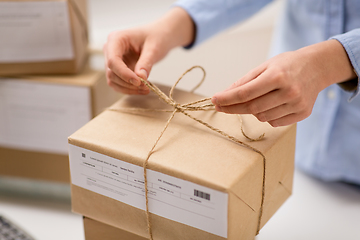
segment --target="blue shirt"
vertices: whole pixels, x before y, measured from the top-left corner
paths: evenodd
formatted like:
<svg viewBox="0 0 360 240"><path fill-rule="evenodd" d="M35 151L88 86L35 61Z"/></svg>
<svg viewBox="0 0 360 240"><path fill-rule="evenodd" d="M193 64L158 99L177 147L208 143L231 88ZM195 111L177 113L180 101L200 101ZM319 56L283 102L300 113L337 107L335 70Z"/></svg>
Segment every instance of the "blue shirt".
<svg viewBox="0 0 360 240"><path fill-rule="evenodd" d="M312 175L327 181L346 181L360 184L360 99L357 95L359 87L351 92L344 91L339 85L335 84L325 89L319 94L310 117L298 123L296 145L296 154L295 159L297 167ZM356 73L360 76L360 0L288 0L276 29L271 55L273 56L282 52L291 51L332 38L337 39L344 47ZM192 18L197 28L195 41L190 47L197 45L215 34L249 17L268 4L272 0L180 0L174 4L186 10Z"/></svg>

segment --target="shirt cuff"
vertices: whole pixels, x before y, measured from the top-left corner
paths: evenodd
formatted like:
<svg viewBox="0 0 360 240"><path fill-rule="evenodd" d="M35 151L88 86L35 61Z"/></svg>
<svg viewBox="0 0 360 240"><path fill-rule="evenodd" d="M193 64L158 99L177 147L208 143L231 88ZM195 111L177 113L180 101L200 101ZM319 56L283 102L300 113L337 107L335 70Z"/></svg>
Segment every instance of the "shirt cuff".
<svg viewBox="0 0 360 240"><path fill-rule="evenodd" d="M348 56L356 74L357 74L358 77L360 74L360 29L355 29L353 30L343 34L338 35L331 37L331 39L335 39L339 41L343 46ZM360 85L359 82L359 77L356 79L350 80L350 82L345 82L339 85L345 89L343 85L349 85L353 84L357 79L356 87L353 91L353 95L350 97L349 102L359 94Z"/></svg>

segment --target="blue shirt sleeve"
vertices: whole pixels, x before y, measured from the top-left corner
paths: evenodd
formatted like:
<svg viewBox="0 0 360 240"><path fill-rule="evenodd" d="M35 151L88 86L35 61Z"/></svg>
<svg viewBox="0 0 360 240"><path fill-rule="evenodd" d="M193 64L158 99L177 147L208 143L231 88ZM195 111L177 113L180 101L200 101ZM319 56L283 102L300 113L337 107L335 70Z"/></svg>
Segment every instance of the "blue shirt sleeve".
<svg viewBox="0 0 360 240"><path fill-rule="evenodd" d="M194 42L185 48L190 48L204 41L219 32L248 18L273 0L179 0L172 5L183 8L192 18L196 27L196 34Z"/></svg>
<svg viewBox="0 0 360 240"><path fill-rule="evenodd" d="M343 46L346 51L352 65L358 77L359 75L360 77L360 28L358 28L351 31L347 32L343 34L340 34L333 37L330 39L335 39L339 41ZM356 89L350 100L357 96L359 94L359 76L358 78L358 84Z"/></svg>

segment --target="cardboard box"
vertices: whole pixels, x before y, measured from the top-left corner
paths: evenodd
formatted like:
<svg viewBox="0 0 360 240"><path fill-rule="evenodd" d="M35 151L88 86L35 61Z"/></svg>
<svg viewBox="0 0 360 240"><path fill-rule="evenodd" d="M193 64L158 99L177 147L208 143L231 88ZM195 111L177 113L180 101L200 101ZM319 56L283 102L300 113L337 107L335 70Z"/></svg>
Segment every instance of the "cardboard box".
<svg viewBox="0 0 360 240"><path fill-rule="evenodd" d="M77 73L81 71L85 65L88 54L88 38L87 15L87 7L86 0L68 0L60 1L50 0L42 1L20 0L0 0L0 30L2 34L0 41L0 76L6 76L24 74L62 74Z"/></svg>
<svg viewBox="0 0 360 240"><path fill-rule="evenodd" d="M146 240L149 238L145 238L135 234L128 232L118 228L113 227L108 225L94 220L89 218L84 217L83 219L85 238L85 240L98 240L102 239L111 240Z"/></svg>
<svg viewBox="0 0 360 240"><path fill-rule="evenodd" d="M229 239L253 239L256 234L260 215L262 227L290 195L292 188L296 125L274 128L266 123L261 123L251 116L243 116L244 129L251 136L258 136L265 132L265 138L257 142L250 142L242 135L238 116L219 113L211 111L190 112L190 114L260 150L266 158L265 192L262 216L260 211L262 198L264 161L260 154L233 142L221 135L205 127L181 113L176 113L148 161L147 174L149 190L149 206L153 235L155 240L182 239L208 239L212 240ZM146 111L134 111L133 108L156 109L172 109L153 94L147 96L127 96L113 105L111 109L102 113L69 137L69 151L72 186L72 207L73 211L100 222L135 234L144 238L148 237L144 191L143 164L149 152L162 131L169 117L169 113ZM173 98L179 103L191 102L203 98L192 93L176 90ZM170 88L160 87L167 92Z"/></svg>
<svg viewBox="0 0 360 240"><path fill-rule="evenodd" d="M0 175L70 183L67 137L90 120L119 99L121 95L117 93L107 86L104 72L90 69L86 69L81 74L73 75L31 76L19 76L11 78L0 78L0 162Z"/></svg>

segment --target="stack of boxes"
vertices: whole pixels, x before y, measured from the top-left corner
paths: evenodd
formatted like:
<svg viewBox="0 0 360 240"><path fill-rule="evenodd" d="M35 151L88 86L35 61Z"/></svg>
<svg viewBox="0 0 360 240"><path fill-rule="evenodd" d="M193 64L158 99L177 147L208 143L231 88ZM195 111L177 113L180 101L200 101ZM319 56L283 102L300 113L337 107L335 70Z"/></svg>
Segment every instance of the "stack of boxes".
<svg viewBox="0 0 360 240"><path fill-rule="evenodd" d="M62 183L70 183L67 138L71 134L121 97L107 86L104 72L92 69L89 66L88 43L87 8L86 0L44 1L14 0L16 1L0 0L0 123L0 176L5 176Z"/></svg>

